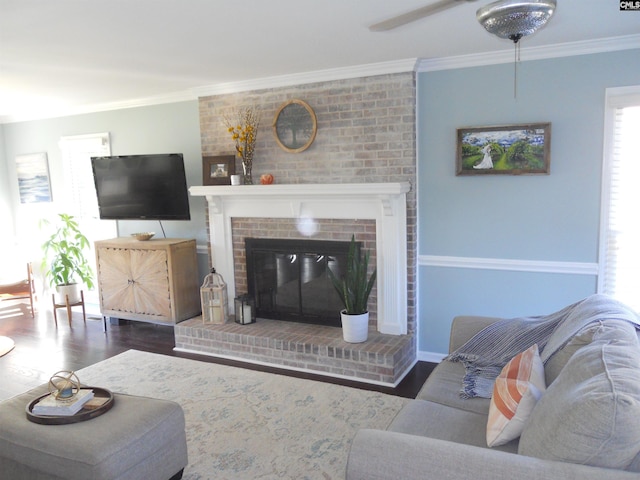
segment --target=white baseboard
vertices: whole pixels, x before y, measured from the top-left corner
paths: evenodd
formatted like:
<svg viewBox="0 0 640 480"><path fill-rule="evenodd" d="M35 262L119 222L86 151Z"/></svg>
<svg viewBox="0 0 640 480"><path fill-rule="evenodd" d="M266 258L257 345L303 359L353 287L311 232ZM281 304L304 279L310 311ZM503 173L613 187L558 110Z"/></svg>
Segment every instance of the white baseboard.
<svg viewBox="0 0 640 480"><path fill-rule="evenodd" d="M417 354L418 360L433 363L439 363L445 358L447 354L432 352L418 351Z"/></svg>

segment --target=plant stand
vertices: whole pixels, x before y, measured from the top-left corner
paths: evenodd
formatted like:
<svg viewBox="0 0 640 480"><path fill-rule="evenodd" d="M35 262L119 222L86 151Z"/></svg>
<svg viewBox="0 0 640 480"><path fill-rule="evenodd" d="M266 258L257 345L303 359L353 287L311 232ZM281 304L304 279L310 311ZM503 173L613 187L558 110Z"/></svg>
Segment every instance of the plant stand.
<svg viewBox="0 0 640 480"><path fill-rule="evenodd" d="M57 309L60 308L66 307L67 310L69 326L71 326L72 314L71 307L78 306L82 306L83 320L86 326L86 316L84 300L83 292L84 291L80 290L80 294L81 300L77 302L71 303L69 301L69 296L65 294L65 303L56 303L55 294L52 294L54 320L56 327L58 326L57 317Z"/></svg>

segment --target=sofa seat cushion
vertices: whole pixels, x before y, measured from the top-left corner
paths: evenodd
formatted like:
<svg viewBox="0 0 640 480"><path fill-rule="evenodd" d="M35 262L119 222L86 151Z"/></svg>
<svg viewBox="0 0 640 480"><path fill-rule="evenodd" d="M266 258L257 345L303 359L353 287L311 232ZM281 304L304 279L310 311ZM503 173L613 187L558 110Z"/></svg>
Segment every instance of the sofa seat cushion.
<svg viewBox="0 0 640 480"><path fill-rule="evenodd" d="M487 448L486 435L487 415L463 410L433 402L421 400L413 400L403 407L387 430L395 432L421 436L464 444ZM518 447L517 440L494 448L496 450L500 450L516 454Z"/></svg>
<svg viewBox="0 0 640 480"><path fill-rule="evenodd" d="M415 398L449 406L466 411L487 415L489 410L490 399L478 397L466 399L459 396L462 389L465 368L462 363L446 361L442 361L429 376L421 389Z"/></svg>
<svg viewBox="0 0 640 480"><path fill-rule="evenodd" d="M540 458L610 468L626 469L640 451L640 348L634 326L626 322L609 320L601 323L599 329L594 333L592 342L575 352L557 378L549 387L534 409L520 439L519 453Z"/></svg>

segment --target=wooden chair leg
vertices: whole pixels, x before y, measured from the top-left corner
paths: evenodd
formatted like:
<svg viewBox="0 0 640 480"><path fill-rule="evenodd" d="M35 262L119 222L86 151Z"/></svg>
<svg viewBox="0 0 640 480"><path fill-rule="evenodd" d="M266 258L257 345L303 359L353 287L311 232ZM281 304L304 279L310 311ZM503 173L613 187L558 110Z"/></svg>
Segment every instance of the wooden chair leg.
<svg viewBox="0 0 640 480"><path fill-rule="evenodd" d="M52 294L53 312L54 316L54 320L56 327L58 326L57 321L57 311L55 299L55 294Z"/></svg>
<svg viewBox="0 0 640 480"><path fill-rule="evenodd" d="M35 318L34 301L34 296L36 295L35 290L35 283L33 277L32 263L28 262L27 265L27 273L29 288L29 297L30 301L31 311L32 318Z"/></svg>
<svg viewBox="0 0 640 480"><path fill-rule="evenodd" d="M81 303L83 316L83 320L86 326L86 319L85 304L84 297L82 289L80 292L81 298Z"/></svg>

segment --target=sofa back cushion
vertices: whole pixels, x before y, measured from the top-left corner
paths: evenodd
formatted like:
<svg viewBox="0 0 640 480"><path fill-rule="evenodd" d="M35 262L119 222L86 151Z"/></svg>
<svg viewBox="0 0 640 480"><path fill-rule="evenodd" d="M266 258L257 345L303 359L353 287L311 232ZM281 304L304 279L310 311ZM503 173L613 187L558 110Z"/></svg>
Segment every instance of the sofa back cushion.
<svg viewBox="0 0 640 480"><path fill-rule="evenodd" d="M640 347L634 326L627 322L610 320L600 323L591 343L577 350L537 404L526 425L519 442L519 454L546 459L610 468L628 469L640 451Z"/></svg>
<svg viewBox="0 0 640 480"><path fill-rule="evenodd" d="M575 335L569 342L550 357L545 363L545 376L546 386L551 385L558 376L561 370L565 367L569 360L579 349L592 342L594 333L600 329L600 324L596 324L587 326Z"/></svg>

